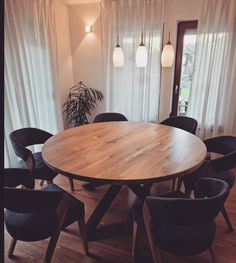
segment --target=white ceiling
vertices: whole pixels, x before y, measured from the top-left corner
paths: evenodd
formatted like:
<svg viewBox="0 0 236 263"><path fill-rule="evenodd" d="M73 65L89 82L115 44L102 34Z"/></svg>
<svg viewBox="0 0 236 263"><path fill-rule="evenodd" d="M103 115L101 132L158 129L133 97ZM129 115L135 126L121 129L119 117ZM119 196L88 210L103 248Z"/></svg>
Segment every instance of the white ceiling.
<svg viewBox="0 0 236 263"><path fill-rule="evenodd" d="M72 5L81 4L96 3L102 1L100 0L58 0L60 1L66 3L64 4Z"/></svg>

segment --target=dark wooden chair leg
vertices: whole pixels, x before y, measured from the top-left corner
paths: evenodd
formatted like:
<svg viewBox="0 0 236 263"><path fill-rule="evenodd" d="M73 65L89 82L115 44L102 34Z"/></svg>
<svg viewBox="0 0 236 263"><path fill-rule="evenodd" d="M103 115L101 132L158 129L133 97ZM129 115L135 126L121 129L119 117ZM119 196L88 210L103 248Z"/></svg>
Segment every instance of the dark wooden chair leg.
<svg viewBox="0 0 236 263"><path fill-rule="evenodd" d="M138 238L138 226L137 222L133 221L133 232L132 247L132 256L134 260L135 257L135 251Z"/></svg>
<svg viewBox="0 0 236 263"><path fill-rule="evenodd" d="M172 191L175 191L176 179L175 177L172 181Z"/></svg>
<svg viewBox="0 0 236 263"><path fill-rule="evenodd" d="M44 180L40 180L40 184L38 185L43 186Z"/></svg>
<svg viewBox="0 0 236 263"><path fill-rule="evenodd" d="M65 198L66 197L63 197L58 206L56 211L58 218L58 222L52 235L51 236L45 255L44 259L44 263L50 263L56 247L57 241L59 237L61 229L62 229L63 225L67 210L67 204Z"/></svg>
<svg viewBox="0 0 236 263"><path fill-rule="evenodd" d="M224 206L221 211L224 218L228 226L228 229L231 233L233 230L233 228L230 220L226 210Z"/></svg>
<svg viewBox="0 0 236 263"><path fill-rule="evenodd" d="M8 258L12 258L14 250L16 245L17 239L12 238L9 249L8 254Z"/></svg>
<svg viewBox="0 0 236 263"><path fill-rule="evenodd" d="M209 250L211 257L213 263L216 263L216 261L213 249L212 248L211 246L209 249Z"/></svg>
<svg viewBox="0 0 236 263"><path fill-rule="evenodd" d="M148 206L147 205L145 201L143 208L143 215L145 227L147 235L149 245L152 255L154 263L161 263L161 259L159 250L155 242L153 234L153 225L151 216L149 212Z"/></svg>
<svg viewBox="0 0 236 263"><path fill-rule="evenodd" d="M56 247L57 241L59 237L60 233L60 231L51 236L47 250L45 255L44 262L46 263L50 263L54 252Z"/></svg>
<svg viewBox="0 0 236 263"><path fill-rule="evenodd" d="M73 180L70 176L69 178L69 182L72 193L74 190L74 185Z"/></svg>
<svg viewBox="0 0 236 263"><path fill-rule="evenodd" d="M78 221L78 225L81 237L82 237L84 249L85 254L88 255L89 253L88 245L87 232L85 223L85 219L83 218L79 220Z"/></svg>
<svg viewBox="0 0 236 263"><path fill-rule="evenodd" d="M177 187L177 191L180 191L182 183L182 178L180 177L178 178Z"/></svg>

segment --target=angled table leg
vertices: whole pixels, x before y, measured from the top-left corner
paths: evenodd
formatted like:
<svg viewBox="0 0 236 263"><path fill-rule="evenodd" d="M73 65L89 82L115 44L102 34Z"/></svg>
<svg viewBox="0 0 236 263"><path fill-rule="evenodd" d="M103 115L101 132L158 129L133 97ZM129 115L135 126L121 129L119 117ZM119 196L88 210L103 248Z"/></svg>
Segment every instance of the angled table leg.
<svg viewBox="0 0 236 263"><path fill-rule="evenodd" d="M144 200L146 196L150 195L149 194L149 191L150 189L140 185L136 184L128 184L127 186L132 190L139 199Z"/></svg>
<svg viewBox="0 0 236 263"><path fill-rule="evenodd" d="M100 201L92 214L88 220L86 224L88 238L91 237L91 236L96 229L99 223L112 203L114 199L118 193L122 185L111 185Z"/></svg>

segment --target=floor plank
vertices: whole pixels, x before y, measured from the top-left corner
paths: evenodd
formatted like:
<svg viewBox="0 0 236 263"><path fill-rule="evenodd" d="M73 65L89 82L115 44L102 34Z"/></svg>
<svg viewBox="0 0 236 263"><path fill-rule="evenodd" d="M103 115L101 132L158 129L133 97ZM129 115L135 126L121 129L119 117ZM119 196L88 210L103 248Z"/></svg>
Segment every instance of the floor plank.
<svg viewBox="0 0 236 263"><path fill-rule="evenodd" d="M89 242L90 256L83 255L83 248L81 240L78 234L77 224L75 223L68 227L66 231L62 231L54 254L52 262L57 263L69 263L73 262L84 263L121 263L125 262L148 263L152 261L146 237L145 232L142 233L138 241L137 256L134 262L131 257L132 231L132 219L131 208L136 198L134 194L126 187L123 187L107 213L103 219L97 235L93 240ZM216 255L217 263L236 263L236 184L235 184L226 203L226 207L235 231L230 233L227 232L227 227L221 213L217 218L217 232L213 248ZM14 256L11 260L7 258L7 252L11 238L5 230L5 263L14 262L20 263L37 262L43 262L44 253L48 244L48 240L30 243L18 241L15 249ZM107 186L98 187L95 191L87 191L82 186L84 182L74 180L75 190L72 194L85 203L86 215L86 219L90 216L98 201L106 190ZM208 251L193 257L179 257L161 251L162 263L206 263L211 262ZM170 190L171 186L171 181L157 184L152 188L152 194L156 193L160 194ZM55 178L55 183L69 192L70 192L69 182L66 177L60 175Z"/></svg>

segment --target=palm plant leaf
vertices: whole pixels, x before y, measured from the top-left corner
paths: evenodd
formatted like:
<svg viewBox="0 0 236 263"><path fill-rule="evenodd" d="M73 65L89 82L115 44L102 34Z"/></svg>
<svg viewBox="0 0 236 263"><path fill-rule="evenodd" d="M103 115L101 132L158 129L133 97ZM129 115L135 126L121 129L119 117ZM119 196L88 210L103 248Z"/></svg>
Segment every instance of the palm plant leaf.
<svg viewBox="0 0 236 263"><path fill-rule="evenodd" d="M88 124L88 120L87 115L91 115L92 110L94 110L97 104L97 101L102 101L103 99L103 93L95 89L87 87L81 80L79 83L71 88L70 89L66 102L63 105L63 111L66 115L66 120L69 124L73 126L77 126L81 125Z"/></svg>

